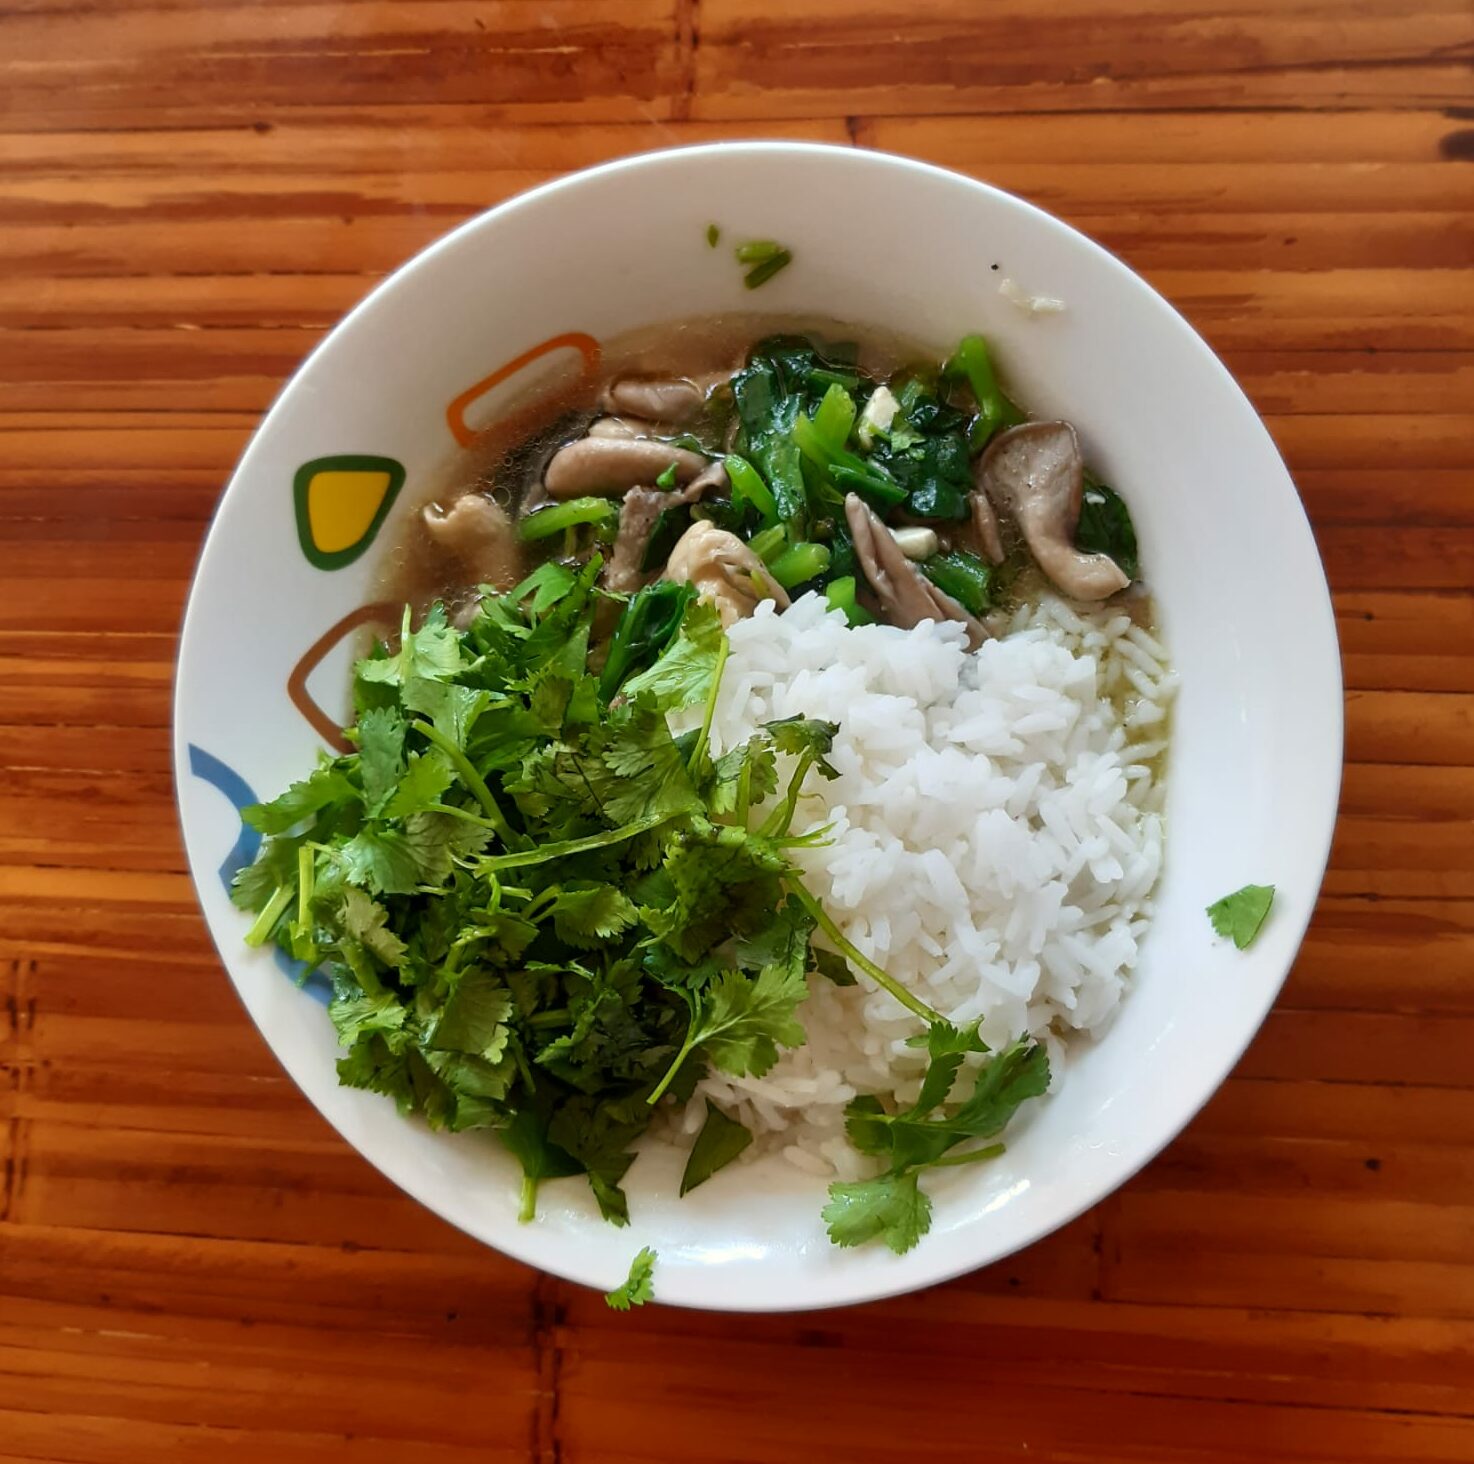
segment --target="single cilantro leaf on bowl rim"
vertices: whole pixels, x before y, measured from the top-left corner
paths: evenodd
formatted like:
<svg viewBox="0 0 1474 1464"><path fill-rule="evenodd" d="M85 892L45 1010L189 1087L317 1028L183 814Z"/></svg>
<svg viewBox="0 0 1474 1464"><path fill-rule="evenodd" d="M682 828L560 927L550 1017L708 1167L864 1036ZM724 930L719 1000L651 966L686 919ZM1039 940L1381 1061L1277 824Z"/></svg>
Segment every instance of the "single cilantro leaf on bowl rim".
<svg viewBox="0 0 1474 1464"><path fill-rule="evenodd" d="M1210 905L1206 911L1214 929L1219 935L1231 939L1239 950L1247 949L1257 937L1271 908L1275 895L1275 887L1249 884Z"/></svg>
<svg viewBox="0 0 1474 1464"><path fill-rule="evenodd" d="M645 1246L633 1258L627 1278L622 1284L604 1295L609 1308L619 1311L627 1311L633 1306L640 1306L654 1299L652 1279L653 1270L659 1254L653 1249Z"/></svg>

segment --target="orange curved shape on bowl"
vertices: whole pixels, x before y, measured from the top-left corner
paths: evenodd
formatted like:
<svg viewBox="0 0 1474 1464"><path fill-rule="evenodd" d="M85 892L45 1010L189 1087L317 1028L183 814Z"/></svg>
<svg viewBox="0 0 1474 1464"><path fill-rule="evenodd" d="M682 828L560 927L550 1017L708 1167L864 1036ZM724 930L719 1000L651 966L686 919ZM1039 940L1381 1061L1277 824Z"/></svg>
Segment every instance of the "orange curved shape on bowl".
<svg viewBox="0 0 1474 1464"><path fill-rule="evenodd" d="M601 357L601 346L595 338L583 332L568 332L549 338L519 355L473 385L450 402L446 410L447 422L452 435L461 447L470 446L479 434L465 422L465 413L468 407L481 396L540 358L556 350L565 348L577 351L582 359L580 380L587 380L597 371Z"/></svg>

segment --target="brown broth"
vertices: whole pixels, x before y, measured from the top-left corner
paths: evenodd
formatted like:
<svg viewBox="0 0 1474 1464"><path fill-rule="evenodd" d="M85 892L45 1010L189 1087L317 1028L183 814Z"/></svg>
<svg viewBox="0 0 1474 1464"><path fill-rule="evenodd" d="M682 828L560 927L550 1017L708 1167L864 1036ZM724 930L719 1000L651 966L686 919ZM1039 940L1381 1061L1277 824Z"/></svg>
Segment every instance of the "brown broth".
<svg viewBox="0 0 1474 1464"><path fill-rule="evenodd" d="M447 508L466 492L486 493L515 519L552 449L581 435L596 414L596 401L609 382L625 374L698 376L738 370L753 343L773 334L806 335L822 344L851 343L858 345L858 364L866 373L883 378L910 364L937 362L944 353L893 333L856 329L833 319L753 313L690 318L632 331L606 342L597 378L548 388L517 398L471 446L452 453L418 493L400 504L375 571L375 600L414 606L418 612L440 599L453 616L474 603L476 585L467 583L459 561L432 538L423 525L422 510L432 504ZM1037 600L1051 589L1036 567L1028 563L1009 586L1000 611ZM1155 635L1156 607L1146 586L1139 584L1110 601ZM942 548L981 552L969 519L955 525L937 526ZM524 545L518 579L556 549ZM1006 521L1001 527L1010 550L1018 545L1016 530Z"/></svg>
<svg viewBox="0 0 1474 1464"><path fill-rule="evenodd" d="M552 448L578 436L594 415L597 397L614 378L625 374L696 375L737 370L753 342L778 333L809 335L823 342L858 342L860 367L882 377L909 363L937 360L942 354L881 331L859 331L831 319L754 313L690 318L632 331L605 343L597 379L545 389L517 399L470 447L454 451L417 492L401 499L375 569L374 599L412 605L420 611L439 598L453 615L470 604L476 587L466 583L458 560L433 540L423 526L422 511L432 504L446 509L466 492L484 492L516 518L524 495ZM524 553L523 574L545 555Z"/></svg>

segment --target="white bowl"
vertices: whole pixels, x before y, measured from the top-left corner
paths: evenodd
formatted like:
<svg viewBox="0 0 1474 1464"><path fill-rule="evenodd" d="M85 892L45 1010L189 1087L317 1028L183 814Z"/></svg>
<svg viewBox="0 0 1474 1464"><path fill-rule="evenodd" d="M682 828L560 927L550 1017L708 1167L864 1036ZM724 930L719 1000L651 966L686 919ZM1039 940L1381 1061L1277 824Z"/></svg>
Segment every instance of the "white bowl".
<svg viewBox="0 0 1474 1464"><path fill-rule="evenodd" d="M803 144L746 143L651 154L597 168L523 195L462 226L397 272L346 318L289 383L247 450L210 530L188 607L180 652L175 721L176 778L189 863L221 958L256 1024L295 1081L338 1131L388 1177L451 1223L529 1264L602 1289L619 1282L640 1245L657 1247L660 1301L741 1310L814 1308L903 1292L997 1260L1062 1225L1120 1185L1174 1136L1221 1083L1266 1015L1301 940L1325 868L1340 779L1342 724L1339 659L1327 586L1298 496L1263 425L1224 367L1177 313L1112 255L1036 208L972 180L895 156ZM317 997L289 980L274 955L241 944L249 920L229 904L223 876L252 851L236 810L253 795L271 796L310 765L321 740L298 706L345 710L349 650L340 625L372 595L374 504L407 480L403 508L467 433L553 359L543 356L498 388L499 369L553 338L574 336L570 349L663 320L756 308L834 318L945 347L971 329L987 334L1016 395L1037 415L1071 419L1103 475L1127 496L1181 683L1170 763L1166 874L1137 979L1105 1039L1080 1048L1059 1092L1039 1107L1000 1161L929 1183L937 1202L933 1232L903 1258L876 1245L842 1253L827 1241L819 1216L824 1187L776 1160L726 1170L685 1200L676 1199L677 1155L644 1154L628 1176L633 1223L622 1231L602 1223L581 1180L543 1185L537 1221L519 1226L515 1162L487 1135L444 1136L397 1117L388 1100L337 1085L334 1036ZM1244 954L1212 935L1203 907L1248 882L1276 884L1277 904L1257 944ZM795 263L751 296L728 247L742 238L772 238L791 246ZM1061 314L1030 316L999 294L1002 277L1067 302ZM310 495L320 521L300 526L294 506ZM294 703L287 686L326 653ZM309 486L314 470L362 473ZM708 223L723 226L721 247L706 246ZM320 466L341 455L373 461Z"/></svg>

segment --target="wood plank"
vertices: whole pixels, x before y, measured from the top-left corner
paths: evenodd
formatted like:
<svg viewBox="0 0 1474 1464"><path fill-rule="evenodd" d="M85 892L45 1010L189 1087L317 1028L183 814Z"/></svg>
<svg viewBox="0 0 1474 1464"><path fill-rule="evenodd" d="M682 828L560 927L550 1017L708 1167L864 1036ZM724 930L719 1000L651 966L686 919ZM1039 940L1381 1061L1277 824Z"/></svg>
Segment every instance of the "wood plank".
<svg viewBox="0 0 1474 1464"><path fill-rule="evenodd" d="M1375 0L1350 15L1319 0L1235 0L1207 11L1179 0L1146 0L1127 9L1093 7L1076 0L1050 0L1044 5L1005 0L982 13L958 0L922 0L900 16L882 0L703 0L693 116L750 117L760 105L769 115L808 115L835 108L850 114L1133 110L1148 108L1376 108L1461 102L1468 91L1457 57L1468 41L1466 19L1457 4Z"/></svg>
<svg viewBox="0 0 1474 1464"><path fill-rule="evenodd" d="M343 105L364 96L408 102L441 100L482 103L509 117L556 110L560 117L621 120L671 116L671 87L679 85L673 0L528 0L487 7L460 0L402 1L365 6L235 4L170 8L166 45L153 9L126 6L9 13L5 20L0 72L12 124L117 126L161 113L216 118L223 114L255 118L261 109L290 106L300 100Z"/></svg>

